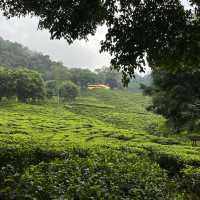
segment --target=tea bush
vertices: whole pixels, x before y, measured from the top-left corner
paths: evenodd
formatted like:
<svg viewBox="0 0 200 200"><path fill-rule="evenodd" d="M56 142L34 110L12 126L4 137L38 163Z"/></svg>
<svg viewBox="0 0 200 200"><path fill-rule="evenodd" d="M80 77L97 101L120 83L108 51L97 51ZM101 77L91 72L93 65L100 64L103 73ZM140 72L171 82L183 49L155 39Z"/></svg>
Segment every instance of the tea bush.
<svg viewBox="0 0 200 200"><path fill-rule="evenodd" d="M87 93L79 98L72 104L66 105L48 102L44 105L34 105L12 102L0 102L0 199L6 200L15 199L73 199L135 199L168 199L185 200L188 195L190 200L194 200L199 194L199 179L193 169L190 174L183 171L190 168L194 169L200 168L200 148L191 146L189 139L184 134L184 139L179 135L168 136L164 134L155 134L146 129L151 124L157 124L155 131L160 132L164 119L146 111L144 107L148 104L149 100L138 94L114 91L96 91Z"/></svg>
<svg viewBox="0 0 200 200"><path fill-rule="evenodd" d="M82 200L91 199L108 199L112 200L115 199L126 200L130 199L145 200L166 200L175 198L175 184L171 180L167 178L166 173L160 169L158 165L147 160L139 158L133 154L122 153L117 151L109 150L105 151L100 150L92 152L88 157L80 157L80 154L74 153L70 153L66 159L62 160L55 160L49 163L43 162L37 165L30 166L21 177L20 183L16 190L16 198L19 199L78 199Z"/></svg>
<svg viewBox="0 0 200 200"><path fill-rule="evenodd" d="M182 187L184 188L186 192L185 193L185 198L188 199L199 200L200 194L200 168L188 167L182 171L183 175Z"/></svg>

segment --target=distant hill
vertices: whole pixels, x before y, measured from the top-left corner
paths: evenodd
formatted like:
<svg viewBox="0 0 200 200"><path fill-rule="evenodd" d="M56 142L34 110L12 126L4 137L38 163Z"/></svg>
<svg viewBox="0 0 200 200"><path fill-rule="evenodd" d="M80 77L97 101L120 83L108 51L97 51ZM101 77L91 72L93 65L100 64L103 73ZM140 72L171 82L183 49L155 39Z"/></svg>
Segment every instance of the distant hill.
<svg viewBox="0 0 200 200"><path fill-rule="evenodd" d="M23 67L27 67L31 69L35 69L41 72L43 72L50 69L52 62L49 57L49 56L41 54L41 53L34 52L25 47L18 43L11 42L7 40L2 40L4 39L0 37L0 64L3 65L11 67L17 67L21 66Z"/></svg>
<svg viewBox="0 0 200 200"><path fill-rule="evenodd" d="M95 72L95 73L89 70L77 68L73 69L65 67L62 63L52 61L48 55L44 55L40 53L32 51L26 47L18 43L9 41L4 39L0 37L0 65L14 68L23 67L35 70L41 73L45 81L46 80L57 80L60 82L67 80L71 80L82 88L82 87L86 87L88 83L97 83L112 84L118 88L122 87L121 80L121 74L117 72L110 72L110 68L100 69ZM128 90L134 92L141 92L140 87L141 82L146 85L149 85L151 81L151 76L149 75L142 77L136 74L136 78L132 80L129 85Z"/></svg>
<svg viewBox="0 0 200 200"><path fill-rule="evenodd" d="M65 80L69 80L69 69L59 62L52 61L48 55L45 55L31 50L18 43L9 41L4 39L0 37L0 64L1 66L5 66L13 68L23 67L35 70L41 73L45 81L46 80L59 80L63 81Z"/></svg>

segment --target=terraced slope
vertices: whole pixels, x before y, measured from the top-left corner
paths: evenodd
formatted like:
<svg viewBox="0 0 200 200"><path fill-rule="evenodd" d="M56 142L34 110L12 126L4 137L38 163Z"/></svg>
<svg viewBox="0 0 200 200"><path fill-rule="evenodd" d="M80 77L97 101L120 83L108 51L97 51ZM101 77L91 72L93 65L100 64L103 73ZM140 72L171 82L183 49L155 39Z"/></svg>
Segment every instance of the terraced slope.
<svg viewBox="0 0 200 200"><path fill-rule="evenodd" d="M167 137L161 134L166 131L163 127L164 119L146 111L145 107L149 104L150 99L139 94L135 94L124 91L99 91L86 93L71 105L59 105L51 103L42 105L36 105L13 103L1 103L0 108L0 187L0 199L106 199L198 199L200 181L198 177L200 164L200 147L192 147L187 137L173 136ZM174 178L178 176L178 181ZM160 181L164 184L159 185Z"/></svg>

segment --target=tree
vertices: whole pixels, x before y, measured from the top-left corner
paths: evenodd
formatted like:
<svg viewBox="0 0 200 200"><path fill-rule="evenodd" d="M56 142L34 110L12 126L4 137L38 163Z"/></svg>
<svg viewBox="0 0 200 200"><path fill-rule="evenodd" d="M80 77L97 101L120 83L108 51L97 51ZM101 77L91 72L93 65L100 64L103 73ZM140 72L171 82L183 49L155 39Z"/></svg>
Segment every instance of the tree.
<svg viewBox="0 0 200 200"><path fill-rule="evenodd" d="M132 92L142 92L143 90L143 85L146 89L146 87L150 86L152 81L151 80L151 76L152 75L148 74L144 76L143 77L137 74L135 74L135 78L132 80L130 82L128 86L128 90Z"/></svg>
<svg viewBox="0 0 200 200"><path fill-rule="evenodd" d="M25 0L0 0L0 9L6 17L23 16L30 14L39 17L39 29L48 29L51 34L51 39L59 39L63 37L70 43L77 39L86 39L89 34L94 35L98 25L106 24L108 29L105 41L101 41L101 51L108 51L112 56L111 62L115 69L122 71L124 83L128 83L129 79L134 76L135 68L141 71L145 71L144 64L147 59L151 67L167 68L173 71L180 71L184 68L199 68L200 58L200 47L199 43L200 37L200 8L199 0L190 0L191 6L191 10L186 10L179 0L123 0L83 0L77 1L71 0L67 1L47 0L32 0L28 2Z"/></svg>
<svg viewBox="0 0 200 200"><path fill-rule="evenodd" d="M14 73L13 71L9 69L4 67L0 67L0 99L1 101L2 97L6 97L9 98L15 95L15 88L16 86Z"/></svg>
<svg viewBox="0 0 200 200"><path fill-rule="evenodd" d="M115 88L120 88L122 87L121 80L122 78L120 73L115 71L108 67L104 67L100 69L96 69L97 74L100 81L100 82L110 86L112 89Z"/></svg>
<svg viewBox="0 0 200 200"><path fill-rule="evenodd" d="M16 95L20 101L24 102L31 101L35 101L44 99L45 95L44 82L39 73L36 72L31 70L24 69L20 69L16 71Z"/></svg>
<svg viewBox="0 0 200 200"><path fill-rule="evenodd" d="M49 80L55 80L58 81L56 82L60 84L64 81L69 80L71 75L70 70L61 63L57 62L52 62L51 68L50 72L51 70L51 79Z"/></svg>
<svg viewBox="0 0 200 200"><path fill-rule="evenodd" d="M59 94L60 98L64 99L62 100L72 101L77 97L79 93L79 89L77 85L76 86L73 82L69 81L66 81L68 82L64 82L59 89Z"/></svg>
<svg viewBox="0 0 200 200"><path fill-rule="evenodd" d="M82 89L86 89L88 85L88 84L92 84L97 82L98 78L96 74L87 69L73 68L75 69L71 69L70 72L71 76L70 74L70 80L80 87Z"/></svg>
<svg viewBox="0 0 200 200"><path fill-rule="evenodd" d="M54 96L58 96L58 85L56 81L57 80L49 80L51 81L47 81L45 84L46 92L48 98L52 98Z"/></svg>
<svg viewBox="0 0 200 200"><path fill-rule="evenodd" d="M153 99L153 103L148 109L156 113L164 116L167 120L167 125L177 132L184 130L192 131L199 128L200 106L200 86L199 88L200 80L200 71L191 72L183 71L176 73L172 73L165 70L154 70L152 75L153 79L153 84L150 89L149 85L146 89L143 84L143 88L146 94L152 95Z"/></svg>

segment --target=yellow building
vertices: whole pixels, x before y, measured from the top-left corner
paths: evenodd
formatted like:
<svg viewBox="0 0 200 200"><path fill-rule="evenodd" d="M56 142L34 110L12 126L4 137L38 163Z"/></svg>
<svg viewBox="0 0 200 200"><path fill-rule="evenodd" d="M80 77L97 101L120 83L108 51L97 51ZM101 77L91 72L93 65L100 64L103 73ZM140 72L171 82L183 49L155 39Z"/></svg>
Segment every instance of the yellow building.
<svg viewBox="0 0 200 200"><path fill-rule="evenodd" d="M88 90L101 89L109 89L111 88L107 85L101 84L89 84L88 86Z"/></svg>

